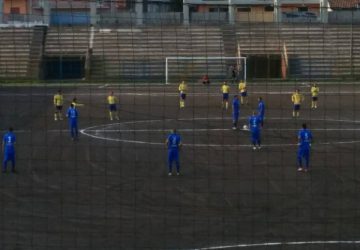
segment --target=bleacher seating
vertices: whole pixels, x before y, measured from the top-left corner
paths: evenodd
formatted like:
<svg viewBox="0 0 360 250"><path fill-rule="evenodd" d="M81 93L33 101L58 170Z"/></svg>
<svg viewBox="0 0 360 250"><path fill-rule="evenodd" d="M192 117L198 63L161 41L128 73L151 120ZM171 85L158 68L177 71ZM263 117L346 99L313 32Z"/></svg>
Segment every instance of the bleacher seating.
<svg viewBox="0 0 360 250"><path fill-rule="evenodd" d="M290 77L295 78L347 78L359 68L360 59L358 50L360 28L347 25L298 24L261 24L239 25L236 30L237 35L237 39L241 47L242 54L247 56L252 55L281 55L286 47L289 63Z"/></svg>
<svg viewBox="0 0 360 250"><path fill-rule="evenodd" d="M30 53L32 46L32 42L34 34L34 28L1 28L0 31L0 78L6 79L17 78L28 78L31 73L29 69L30 62L31 60Z"/></svg>
<svg viewBox="0 0 360 250"><path fill-rule="evenodd" d="M191 57L204 56L237 56L237 46L239 43L242 56L261 55L282 55L286 47L289 65L289 78L346 78L358 75L360 67L360 27L353 25L317 24L304 24L248 23L239 25L203 26L199 25L193 26L148 26L128 28L108 29L95 29L91 62L90 78L96 80L126 80L163 81L165 76L165 58L179 56ZM35 27L31 28L0 28L0 78L27 78L38 79L41 72L42 55L49 57L68 56L85 56L88 52L91 36L90 27L50 27L45 38L45 48L43 48L44 36L44 28ZM191 72L187 72L183 69L169 68L169 74L182 76L191 75L199 79L204 71L218 72L226 70L224 65L209 62L206 69L200 64L192 65Z"/></svg>
<svg viewBox="0 0 360 250"><path fill-rule="evenodd" d="M85 56L89 46L90 28L74 27L55 27L57 26L48 28L45 47L45 52L46 56L60 56L58 55L67 56Z"/></svg>
<svg viewBox="0 0 360 250"><path fill-rule="evenodd" d="M202 26L194 27L174 26L162 27L146 27L139 29L125 29L97 30L95 34L94 46L92 62L92 77L98 79L107 79L111 78L118 79L130 79L159 80L163 81L165 73L165 58L171 56L184 56L188 57L207 56L223 56L223 42L221 29L217 27L206 27ZM197 64L191 70L194 72L204 73L204 69ZM218 70L218 65L213 64L208 70ZM177 72L169 72L175 74Z"/></svg>

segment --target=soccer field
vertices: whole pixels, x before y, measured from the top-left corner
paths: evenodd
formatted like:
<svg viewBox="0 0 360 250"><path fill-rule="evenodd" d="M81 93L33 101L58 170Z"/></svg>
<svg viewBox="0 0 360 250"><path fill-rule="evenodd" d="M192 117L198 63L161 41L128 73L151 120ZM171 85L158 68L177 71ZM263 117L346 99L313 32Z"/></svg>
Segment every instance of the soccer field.
<svg viewBox="0 0 360 250"><path fill-rule="evenodd" d="M74 96L85 106L79 108L80 141L71 141L67 120L54 122L52 99L58 88L48 85L33 87L2 87L0 94L0 122L2 130L12 126L17 137L17 174L0 174L0 249L68 250L167 249L305 249L309 250L328 249L360 249L360 199L360 172L359 167L360 153L360 85L348 85L320 84L319 107L315 110L310 109L310 86L298 85L305 98L299 118L292 118L291 94L295 88L294 84L274 85L267 83L248 84L249 105L240 106L240 126L245 125L252 110L257 110L257 99L260 95L266 103L265 123L262 132L263 146L261 150L252 151L249 130L232 130L231 110L221 110L220 84L212 84L208 87L190 84L185 108L180 110L177 85L134 85L120 86L102 85L63 87L65 101L64 114ZM305 121L314 137L309 173L296 172L297 132ZM167 176L167 150L164 143L169 131L174 128L178 130L184 145L180 152L181 176ZM119 121L109 121L106 98L111 89L119 99ZM237 86L231 85L231 98L237 91Z"/></svg>

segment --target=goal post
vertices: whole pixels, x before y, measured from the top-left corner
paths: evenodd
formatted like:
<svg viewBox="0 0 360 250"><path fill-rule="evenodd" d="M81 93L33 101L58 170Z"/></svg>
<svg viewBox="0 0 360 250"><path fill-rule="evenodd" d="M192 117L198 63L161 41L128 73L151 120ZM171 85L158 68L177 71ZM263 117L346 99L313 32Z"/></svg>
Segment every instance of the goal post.
<svg viewBox="0 0 360 250"><path fill-rule="evenodd" d="M177 83L183 80L186 81L193 82L201 81L201 79L204 75L208 75L210 82L234 81L238 81L242 80L246 81L246 68L247 66L246 61L246 57L200 57L175 56L171 57L165 57L165 83L168 84L173 83ZM235 80L234 77L234 72L235 74Z"/></svg>

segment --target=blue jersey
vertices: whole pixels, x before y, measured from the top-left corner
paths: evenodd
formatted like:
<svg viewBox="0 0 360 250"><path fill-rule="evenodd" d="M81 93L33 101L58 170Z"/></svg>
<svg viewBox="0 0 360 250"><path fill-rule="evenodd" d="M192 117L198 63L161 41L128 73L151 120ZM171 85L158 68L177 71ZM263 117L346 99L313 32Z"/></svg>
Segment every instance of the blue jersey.
<svg viewBox="0 0 360 250"><path fill-rule="evenodd" d="M307 129L303 129L298 132L298 137L300 145L299 144L300 148L305 149L309 149L312 141L312 133Z"/></svg>
<svg viewBox="0 0 360 250"><path fill-rule="evenodd" d="M73 122L77 120L78 114L77 110L74 108L70 107L67 112L67 115L72 122L73 120Z"/></svg>
<svg viewBox="0 0 360 250"><path fill-rule="evenodd" d="M238 98L234 98L232 103L233 111L234 114L238 114L239 112L240 107L240 103Z"/></svg>
<svg viewBox="0 0 360 250"><path fill-rule="evenodd" d="M259 130L261 122L261 118L259 116L253 115L251 116L250 116L249 120L249 124L250 130Z"/></svg>
<svg viewBox="0 0 360 250"><path fill-rule="evenodd" d="M181 142L181 138L180 135L173 133L169 135L167 139L168 143L167 144L169 150L178 150L179 146Z"/></svg>
<svg viewBox="0 0 360 250"><path fill-rule="evenodd" d="M258 105L258 115L263 117L265 112L265 105L263 101L260 101Z"/></svg>
<svg viewBox="0 0 360 250"><path fill-rule="evenodd" d="M14 134L12 132L8 132L3 136L3 140L4 146L5 154L13 154L15 152L14 143L16 142L16 138Z"/></svg>

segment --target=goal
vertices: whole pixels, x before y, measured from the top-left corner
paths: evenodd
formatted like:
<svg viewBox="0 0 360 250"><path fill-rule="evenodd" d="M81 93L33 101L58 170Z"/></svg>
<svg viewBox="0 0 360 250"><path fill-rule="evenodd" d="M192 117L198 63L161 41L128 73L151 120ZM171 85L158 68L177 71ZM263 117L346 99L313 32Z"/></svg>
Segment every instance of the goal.
<svg viewBox="0 0 360 250"><path fill-rule="evenodd" d="M189 82L200 82L202 77L207 74L211 82L234 81L238 81L242 80L246 81L246 57L166 57L165 68L165 83L168 84L174 83L178 83L183 80Z"/></svg>

